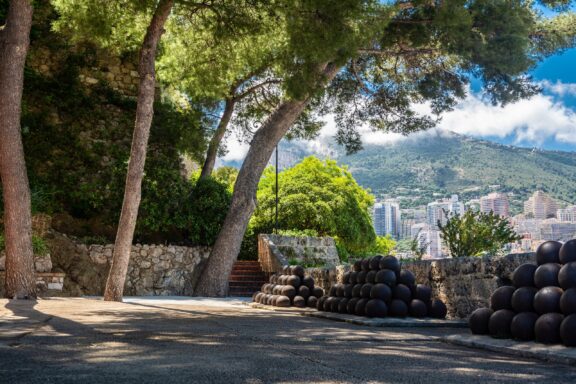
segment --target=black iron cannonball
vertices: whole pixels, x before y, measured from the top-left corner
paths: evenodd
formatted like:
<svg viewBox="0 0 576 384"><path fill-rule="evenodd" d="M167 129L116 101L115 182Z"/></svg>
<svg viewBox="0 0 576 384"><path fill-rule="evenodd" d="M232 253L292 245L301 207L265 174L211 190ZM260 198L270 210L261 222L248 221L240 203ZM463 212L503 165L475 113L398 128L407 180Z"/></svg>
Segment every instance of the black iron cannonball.
<svg viewBox="0 0 576 384"><path fill-rule="evenodd" d="M357 284L365 284L366 282L366 276L367 272L363 271L359 271L356 277L356 280Z"/></svg>
<svg viewBox="0 0 576 384"><path fill-rule="evenodd" d="M511 305L513 310L518 313L525 312L534 312L533 302L535 294L539 291L534 287L522 287L515 290L512 296L511 301Z"/></svg>
<svg viewBox="0 0 576 384"><path fill-rule="evenodd" d="M336 289L336 296L339 297L345 297L345 285L343 284L338 284L337 288Z"/></svg>
<svg viewBox="0 0 576 384"><path fill-rule="evenodd" d="M512 281L514 286L518 288L523 287L530 287L534 286L534 276L537 266L533 264L526 263L521 265L514 270L512 274Z"/></svg>
<svg viewBox="0 0 576 384"><path fill-rule="evenodd" d="M347 303L347 313L350 314L355 314L355 309L357 302L361 299L357 298L351 298L353 299L349 299Z"/></svg>
<svg viewBox="0 0 576 384"><path fill-rule="evenodd" d="M317 306L318 298L317 298L314 296L309 296L307 300L307 306L311 308L316 308Z"/></svg>
<svg viewBox="0 0 576 384"><path fill-rule="evenodd" d="M379 284L374 284L370 292L370 298L383 300L384 302L388 303L391 301L392 297L392 291L390 287L388 285L379 283Z"/></svg>
<svg viewBox="0 0 576 384"><path fill-rule="evenodd" d="M342 298L336 297L338 298L334 298L331 302L331 309L330 307L331 312L337 313L339 310L339 305L342 300L344 300L344 298Z"/></svg>
<svg viewBox="0 0 576 384"><path fill-rule="evenodd" d="M276 300L276 306L281 307L290 307L291 303L291 299L286 296L280 295Z"/></svg>
<svg viewBox="0 0 576 384"><path fill-rule="evenodd" d="M559 253L559 257L560 263L565 264L572 262L576 262L576 239L572 239L564 243L560 249Z"/></svg>
<svg viewBox="0 0 576 384"><path fill-rule="evenodd" d="M361 297L364 298L370 298L370 295L373 285L369 283L367 283L363 285L361 289Z"/></svg>
<svg viewBox="0 0 576 384"><path fill-rule="evenodd" d="M422 284L418 284L416 287L414 295L415 298L422 301L427 304L431 302L431 296L432 292L431 288L427 286Z"/></svg>
<svg viewBox="0 0 576 384"><path fill-rule="evenodd" d="M534 309L538 314L543 314L555 312L560 312L560 300L563 293L562 289L558 287L544 287L535 294L533 303Z"/></svg>
<svg viewBox="0 0 576 384"><path fill-rule="evenodd" d="M335 284L330 287L328 295L331 297L336 297L337 285L339 284Z"/></svg>
<svg viewBox="0 0 576 384"><path fill-rule="evenodd" d="M576 347L576 314L572 314L565 317L561 324L560 329L560 335L562 342L565 346L572 347Z"/></svg>
<svg viewBox="0 0 576 384"><path fill-rule="evenodd" d="M350 282L350 276L351 272L347 272L343 274L342 279L342 283L345 284L349 284Z"/></svg>
<svg viewBox="0 0 576 384"><path fill-rule="evenodd" d="M533 312L523 312L516 314L512 320L510 328L511 328L511 335L513 339L523 341L530 341L534 339L535 335L534 330L536 322L538 318L537 314Z"/></svg>
<svg viewBox="0 0 576 384"><path fill-rule="evenodd" d="M346 298L342 298L339 303L338 306L338 312L344 314L348 313L347 312L347 306L349 301L350 300Z"/></svg>
<svg viewBox="0 0 576 384"><path fill-rule="evenodd" d="M256 302L256 297L262 293L259 291L255 291L257 292L253 293L252 297L252 301L255 302Z"/></svg>
<svg viewBox="0 0 576 384"><path fill-rule="evenodd" d="M446 318L447 312L447 308L445 304L440 300L438 299L433 299L428 306L428 315L433 318L442 319Z"/></svg>
<svg viewBox="0 0 576 384"><path fill-rule="evenodd" d="M365 307L367 303L369 300L364 298L360 298L356 303L354 313L359 316L364 316L366 315L365 311Z"/></svg>
<svg viewBox="0 0 576 384"><path fill-rule="evenodd" d="M272 294L277 295L279 294L279 290L284 286L277 285L273 285L272 290Z"/></svg>
<svg viewBox="0 0 576 384"><path fill-rule="evenodd" d="M269 282L273 284L277 284L279 283L278 280L278 275L274 274L272 274L269 279Z"/></svg>
<svg viewBox="0 0 576 384"><path fill-rule="evenodd" d="M360 298L361 296L361 292L363 284L357 284L353 286L352 296L356 298Z"/></svg>
<svg viewBox="0 0 576 384"><path fill-rule="evenodd" d="M367 271L366 278L366 282L369 283L373 284L375 283L375 279L377 272L377 271L372 270L368 272Z"/></svg>
<svg viewBox="0 0 576 384"><path fill-rule="evenodd" d="M563 314L566 315L576 314L576 288L568 288L562 295L560 301L560 309Z"/></svg>
<svg viewBox="0 0 576 384"><path fill-rule="evenodd" d="M400 263L396 257L388 255L389 256L384 256L380 261L380 269L388 269L393 271L397 274L401 273L400 272Z"/></svg>
<svg viewBox="0 0 576 384"><path fill-rule="evenodd" d="M391 287L393 287L396 285L397 279L396 273L392 270L388 269L383 269L379 271L378 271L375 278L375 282L378 283L382 283L386 284Z"/></svg>
<svg viewBox="0 0 576 384"><path fill-rule="evenodd" d="M270 284L266 283L261 286L261 290L263 293L267 293L268 285Z"/></svg>
<svg viewBox="0 0 576 384"><path fill-rule="evenodd" d="M317 306L316 307L318 311L324 311L324 304L327 298L327 296L323 296L319 298L318 298L317 302Z"/></svg>
<svg viewBox="0 0 576 384"><path fill-rule="evenodd" d="M353 267L353 271L358 272L360 272L362 269L362 265L361 260L358 260L354 262Z"/></svg>
<svg viewBox="0 0 576 384"><path fill-rule="evenodd" d="M512 309L511 300L513 294L515 290L515 288L511 286L504 286L496 289L493 293L490 299L491 304L491 308L496 311L503 309Z"/></svg>
<svg viewBox="0 0 576 384"><path fill-rule="evenodd" d="M256 303L260 303L263 293L259 291L254 295L253 300Z"/></svg>
<svg viewBox="0 0 576 384"><path fill-rule="evenodd" d="M310 295L310 290L307 286L303 285L301 285L298 289L298 296L300 296L304 298L304 299L308 299L308 298Z"/></svg>
<svg viewBox="0 0 576 384"><path fill-rule="evenodd" d="M289 266L283 266L282 269L282 274L285 275L290 275L291 273L291 267Z"/></svg>
<svg viewBox="0 0 576 384"><path fill-rule="evenodd" d="M370 259L368 258L366 258L361 260L361 265L362 271L367 272L370 270Z"/></svg>
<svg viewBox="0 0 576 384"><path fill-rule="evenodd" d="M397 317L405 317L407 316L409 311L408 306L403 300L395 299L390 302L390 303L388 307L388 312L390 316Z"/></svg>
<svg viewBox="0 0 576 384"><path fill-rule="evenodd" d="M349 276L349 283L352 284L356 284L357 282L357 276L358 272L352 271Z"/></svg>
<svg viewBox="0 0 576 384"><path fill-rule="evenodd" d="M378 271L380 268L380 262L384 256L378 255L373 257L370 260L370 269L373 271Z"/></svg>
<svg viewBox="0 0 576 384"><path fill-rule="evenodd" d="M312 291L312 293L316 298L320 298L320 297L324 296L324 290L322 288L318 287L314 287Z"/></svg>
<svg viewBox="0 0 576 384"><path fill-rule="evenodd" d="M489 334L489 325L490 319L494 312L491 308L479 308L474 311L470 316L468 320L469 327L472 333L479 335L484 335Z"/></svg>
<svg viewBox="0 0 576 384"><path fill-rule="evenodd" d="M410 303L409 310L410 315L413 317L418 318L426 317L427 315L427 305L421 300L417 299L413 299Z"/></svg>
<svg viewBox="0 0 576 384"><path fill-rule="evenodd" d="M365 310L366 316L371 317L386 317L388 313L388 309L386 304L383 300L377 299L371 299L366 303Z"/></svg>
<svg viewBox="0 0 576 384"><path fill-rule="evenodd" d="M310 276L304 276L301 281L303 285L307 286L311 291L314 287L315 283L314 284L314 279Z"/></svg>
<svg viewBox="0 0 576 384"><path fill-rule="evenodd" d="M355 287L351 284L346 284L344 287L344 297L345 297L349 299L353 297L353 287Z"/></svg>
<svg viewBox="0 0 576 384"><path fill-rule="evenodd" d="M277 278L276 283L282 285L286 285L286 283L284 279L284 275L279 275Z"/></svg>
<svg viewBox="0 0 576 384"><path fill-rule="evenodd" d="M549 286L559 286L558 276L562 265L555 263L547 263L539 266L536 270L534 276L534 283L537 288L541 288Z"/></svg>
<svg viewBox="0 0 576 384"><path fill-rule="evenodd" d="M537 249L536 254L536 260L538 265L542 265L548 263L559 263L560 259L559 254L562 243L555 241L546 241L540 245Z"/></svg>
<svg viewBox="0 0 576 384"><path fill-rule="evenodd" d="M296 265L291 267L291 271L292 275L295 275L301 278L302 279L303 277L304 279L305 271L303 267L299 265Z"/></svg>
<svg viewBox="0 0 576 384"><path fill-rule="evenodd" d="M296 296L293 300L293 305L300 308L304 308L306 305L306 299L301 296Z"/></svg>
<svg viewBox="0 0 576 384"><path fill-rule="evenodd" d="M301 283L301 279L298 276L292 275L286 279L287 284L292 286L298 289Z"/></svg>
<svg viewBox="0 0 576 384"><path fill-rule="evenodd" d="M415 284L415 277L414 275L411 271L404 269L400 271L400 274L398 279L398 283L403 284L407 286L410 286Z"/></svg>
<svg viewBox="0 0 576 384"><path fill-rule="evenodd" d="M489 325L489 332L492 337L497 338L511 338L511 323L515 315L514 311L507 309L501 309L496 311L490 316Z"/></svg>
<svg viewBox="0 0 576 384"><path fill-rule="evenodd" d="M540 316L536 322L534 327L535 333L535 341L546 344L556 344L561 342L560 332L560 328L561 324L564 319L563 315L559 313L547 313Z"/></svg>
<svg viewBox="0 0 576 384"><path fill-rule="evenodd" d="M273 295L271 301L271 305L276 306L277 304L277 300L281 297L283 296L280 295Z"/></svg>
<svg viewBox="0 0 576 384"><path fill-rule="evenodd" d="M402 300L408 304L411 301L412 297L411 291L409 287L403 284L397 284L392 290L393 294L393 298L396 299Z"/></svg>
<svg viewBox="0 0 576 384"><path fill-rule="evenodd" d="M567 289L576 287L576 262L570 262L562 266L558 274L558 278L559 286L564 289Z"/></svg>

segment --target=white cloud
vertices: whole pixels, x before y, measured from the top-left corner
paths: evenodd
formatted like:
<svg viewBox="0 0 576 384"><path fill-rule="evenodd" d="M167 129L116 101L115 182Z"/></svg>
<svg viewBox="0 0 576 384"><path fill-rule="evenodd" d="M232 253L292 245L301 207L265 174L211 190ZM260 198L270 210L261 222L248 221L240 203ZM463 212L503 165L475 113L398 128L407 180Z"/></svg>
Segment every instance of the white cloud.
<svg viewBox="0 0 576 384"><path fill-rule="evenodd" d="M559 96L561 97L568 96L576 96L576 83L565 83L558 81L555 83L545 80L540 83L544 90Z"/></svg>

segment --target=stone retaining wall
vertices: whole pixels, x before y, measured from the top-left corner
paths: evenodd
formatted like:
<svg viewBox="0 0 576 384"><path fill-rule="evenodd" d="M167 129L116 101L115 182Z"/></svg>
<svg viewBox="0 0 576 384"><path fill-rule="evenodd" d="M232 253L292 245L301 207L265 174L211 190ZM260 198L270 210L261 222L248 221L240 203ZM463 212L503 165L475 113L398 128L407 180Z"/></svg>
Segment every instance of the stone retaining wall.
<svg viewBox="0 0 576 384"><path fill-rule="evenodd" d="M39 296L52 296L59 295L63 288L65 274L63 273L39 272L41 273L36 273L36 282L37 292ZM4 292L5 272L1 270L0 275L0 297L4 297Z"/></svg>

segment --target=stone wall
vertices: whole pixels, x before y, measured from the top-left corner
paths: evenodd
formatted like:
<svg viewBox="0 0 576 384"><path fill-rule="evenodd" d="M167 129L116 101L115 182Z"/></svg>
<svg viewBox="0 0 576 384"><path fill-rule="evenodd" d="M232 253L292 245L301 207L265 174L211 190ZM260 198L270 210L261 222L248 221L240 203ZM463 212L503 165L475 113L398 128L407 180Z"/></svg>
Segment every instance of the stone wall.
<svg viewBox="0 0 576 384"><path fill-rule="evenodd" d="M37 292L39 296L59 296L62 291L64 282L65 274L62 273L44 272L34 274L36 277L36 284ZM0 297L4 297L5 271L0 271Z"/></svg>
<svg viewBox="0 0 576 384"><path fill-rule="evenodd" d="M433 297L438 298L445 302L448 308L448 316L452 318L465 318L470 315L473 310L480 307L488 306L491 294L497 288L511 283L511 275L515 268L524 263L535 263L535 253L525 253L523 254L512 254L501 257L477 257L435 260L417 261L403 264L401 268L406 268L415 274L417 283L431 286L433 293ZM344 273L351 270L351 265L342 265L331 268L311 268L306 271L314 278L316 284L326 290L341 280Z"/></svg>

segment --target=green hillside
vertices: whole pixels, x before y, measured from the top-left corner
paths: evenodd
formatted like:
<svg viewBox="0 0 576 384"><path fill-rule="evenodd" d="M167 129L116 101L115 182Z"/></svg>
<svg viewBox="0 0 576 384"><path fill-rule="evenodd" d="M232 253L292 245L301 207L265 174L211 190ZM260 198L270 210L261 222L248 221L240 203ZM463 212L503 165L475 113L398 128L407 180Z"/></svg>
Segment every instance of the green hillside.
<svg viewBox="0 0 576 384"><path fill-rule="evenodd" d="M514 193L511 202L516 213L530 194L539 189L566 203L576 203L576 152L545 151L514 147L473 139L455 134L444 134L418 139L410 139L387 145L367 145L363 151L353 155L340 157L338 161L348 165L354 176L360 184L371 189L375 195L405 196L403 207L415 206L427 203L441 195L456 193L465 199L477 197L494 190Z"/></svg>

